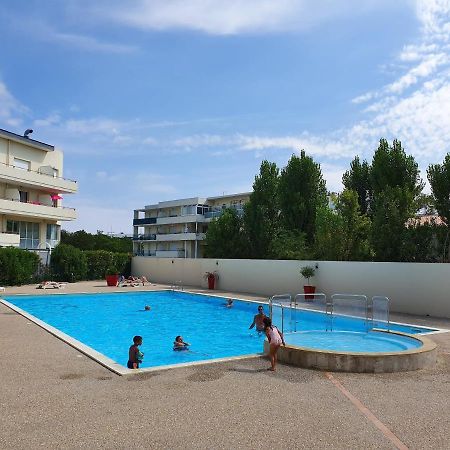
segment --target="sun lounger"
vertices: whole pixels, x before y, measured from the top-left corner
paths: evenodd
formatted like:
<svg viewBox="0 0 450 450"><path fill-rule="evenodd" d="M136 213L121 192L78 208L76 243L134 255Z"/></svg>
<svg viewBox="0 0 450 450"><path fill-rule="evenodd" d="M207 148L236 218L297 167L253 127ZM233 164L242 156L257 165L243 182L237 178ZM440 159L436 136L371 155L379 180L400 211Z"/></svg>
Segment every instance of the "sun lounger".
<svg viewBox="0 0 450 450"><path fill-rule="evenodd" d="M65 283L62 283L50 281L46 281L35 287L38 289L64 289L66 285Z"/></svg>

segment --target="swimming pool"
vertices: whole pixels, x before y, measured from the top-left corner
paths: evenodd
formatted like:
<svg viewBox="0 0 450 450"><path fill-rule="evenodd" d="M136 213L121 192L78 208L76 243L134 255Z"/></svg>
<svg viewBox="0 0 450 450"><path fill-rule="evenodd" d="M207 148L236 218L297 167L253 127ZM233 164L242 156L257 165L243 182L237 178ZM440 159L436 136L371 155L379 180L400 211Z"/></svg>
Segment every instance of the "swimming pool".
<svg viewBox="0 0 450 450"><path fill-rule="evenodd" d="M264 336L248 329L257 311L257 303L235 300L233 308L224 308L225 299L213 296L170 291L155 291L153 292L140 292L89 294L59 294L32 296L10 296L4 297L6 301L59 330L125 367L128 356L128 350L134 335L141 335L143 339L142 351L146 354L141 368L145 368L261 353L263 346ZM323 330L327 326L324 314L307 311L297 311L296 318L302 330ZM353 331L362 331L366 325L359 319L341 317L336 321L334 329ZM180 335L191 344L190 352L173 352L173 342L176 335ZM428 332L434 330L397 324L392 324L390 328L412 334ZM274 309L274 322L280 321L279 313ZM144 305L151 305L151 311L144 311ZM269 310L265 307L266 315Z"/></svg>
<svg viewBox="0 0 450 450"><path fill-rule="evenodd" d="M405 336L394 334L374 332L335 331L331 332L317 331L306 331L286 335L285 339L287 344L314 349L323 350L332 350L338 352L361 352L365 353L380 352L397 352L417 348L423 344L418 340Z"/></svg>

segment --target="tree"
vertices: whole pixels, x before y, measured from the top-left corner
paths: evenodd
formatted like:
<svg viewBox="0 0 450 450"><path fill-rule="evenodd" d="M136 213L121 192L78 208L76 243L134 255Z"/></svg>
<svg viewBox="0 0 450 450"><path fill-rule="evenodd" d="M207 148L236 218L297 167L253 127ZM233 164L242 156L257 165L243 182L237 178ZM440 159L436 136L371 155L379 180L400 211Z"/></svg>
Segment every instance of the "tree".
<svg viewBox="0 0 450 450"><path fill-rule="evenodd" d="M375 258L379 261L402 261L405 254L405 246L408 244L406 223L410 216L410 206L413 201L411 193L398 187L387 187L377 195L373 219L372 243L375 254Z"/></svg>
<svg viewBox="0 0 450 450"><path fill-rule="evenodd" d="M414 200L422 191L424 184L420 178L420 172L418 166L413 156L407 156L399 140L394 140L391 148L385 139L381 139L379 146L375 152L372 162L370 173L370 178L374 197L381 192L387 187L398 187L408 191L411 195Z"/></svg>
<svg viewBox="0 0 450 450"><path fill-rule="evenodd" d="M83 230L80 230L72 233L62 230L61 233L61 243L71 245L82 250L102 250L121 253L132 253L132 239L128 237L115 237L106 235L100 232L96 234L90 234Z"/></svg>
<svg viewBox="0 0 450 450"><path fill-rule="evenodd" d="M253 191L250 196L249 202L244 206L244 226L248 239L250 258L263 259L268 257L269 249L278 229L279 215L278 197L277 196L279 176L279 170L275 164L265 160L261 163L260 172L255 178L253 185Z"/></svg>
<svg viewBox="0 0 450 450"><path fill-rule="evenodd" d="M246 244L243 227L243 222L236 212L233 208L229 208L224 211L222 215L216 219L212 220L208 227L205 239L205 257L212 258L227 258L234 259L246 257Z"/></svg>
<svg viewBox="0 0 450 450"><path fill-rule="evenodd" d="M343 247L343 242L342 231L343 227L342 218L336 211L331 209L328 205L318 208L316 216L316 226L314 246L313 248L314 258L321 260L336 261L342 259Z"/></svg>
<svg viewBox="0 0 450 450"><path fill-rule="evenodd" d="M442 165L440 164L430 165L427 170L427 177L430 184L436 209L438 213L448 227L450 224L450 152L445 157Z"/></svg>
<svg viewBox="0 0 450 450"><path fill-rule="evenodd" d="M381 139L379 146L374 155L370 173L373 195L372 216L373 214L372 242L376 259L383 261L401 261L406 243L406 221L416 213L416 201L420 194L424 185L420 177L418 165L412 156L407 156L399 141L394 140L391 148L385 139Z"/></svg>
<svg viewBox="0 0 450 450"><path fill-rule="evenodd" d="M370 230L371 226L370 219L364 214L360 210L358 199L358 193L353 190L346 189L339 195L336 207L337 212L341 219L342 231L341 229L342 249L341 260L347 261L356 260L365 260L370 259L371 255L370 240Z"/></svg>
<svg viewBox="0 0 450 450"><path fill-rule="evenodd" d="M363 214L367 214L369 210L371 197L372 197L372 189L370 177L370 166L365 160L361 163L358 156L356 156L350 165L350 170L345 172L342 178L342 183L346 189L350 189L357 192L360 209Z"/></svg>
<svg viewBox="0 0 450 450"><path fill-rule="evenodd" d="M304 232L292 231L281 229L279 229L276 233L271 242L269 250L269 258L273 259L294 260L298 260L307 259L307 251Z"/></svg>
<svg viewBox="0 0 450 450"><path fill-rule="evenodd" d="M285 230L289 231L305 233L307 239L312 241L314 237L316 215L317 209L327 204L327 195L325 182L323 179L320 165L316 163L302 150L300 157L293 155L288 162L287 166L282 170L279 182L279 202L280 206L282 223Z"/></svg>

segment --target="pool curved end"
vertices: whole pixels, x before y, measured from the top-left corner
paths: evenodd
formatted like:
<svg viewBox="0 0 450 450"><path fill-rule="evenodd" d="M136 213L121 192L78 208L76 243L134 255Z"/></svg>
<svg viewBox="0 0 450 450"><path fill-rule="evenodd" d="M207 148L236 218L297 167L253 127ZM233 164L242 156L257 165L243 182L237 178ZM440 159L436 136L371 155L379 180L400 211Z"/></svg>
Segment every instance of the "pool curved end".
<svg viewBox="0 0 450 450"><path fill-rule="evenodd" d="M424 336L412 335L395 331L389 332L382 330L374 329L375 332L402 335L420 341L421 347L395 352L374 352L368 353L321 350L291 345L281 346L278 352L278 361L299 367L337 372L372 373L385 373L417 370L435 365L437 354L437 345L430 339ZM264 345L264 353L268 354L269 344L265 340Z"/></svg>

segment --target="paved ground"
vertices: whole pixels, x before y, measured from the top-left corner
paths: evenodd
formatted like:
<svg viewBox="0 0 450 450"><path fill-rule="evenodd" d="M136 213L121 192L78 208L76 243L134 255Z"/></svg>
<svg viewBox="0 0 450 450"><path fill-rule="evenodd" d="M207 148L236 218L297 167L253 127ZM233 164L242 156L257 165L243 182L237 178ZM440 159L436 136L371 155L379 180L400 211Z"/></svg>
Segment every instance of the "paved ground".
<svg viewBox="0 0 450 450"><path fill-rule="evenodd" d="M73 448L201 448L205 449L276 448L390 449L395 448L428 449L448 449L450 441L450 333L430 336L439 344L438 364L435 368L413 372L393 374L332 374L283 366L275 373L266 372L267 361L260 359L246 360L123 377L115 375L21 316L0 305L0 449ZM109 290L100 281L67 285L66 292L97 292ZM393 316L397 320L420 324L450 328L450 321L409 316ZM7 289L7 293L50 293L27 287Z"/></svg>

